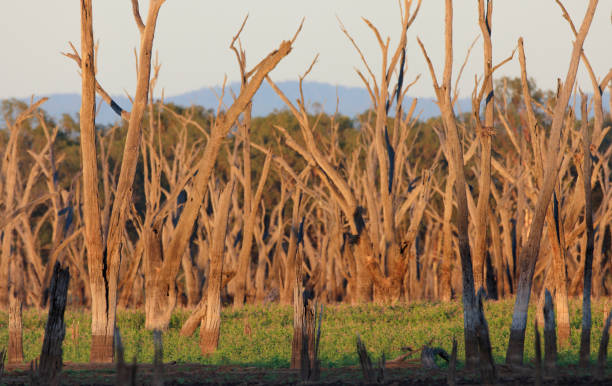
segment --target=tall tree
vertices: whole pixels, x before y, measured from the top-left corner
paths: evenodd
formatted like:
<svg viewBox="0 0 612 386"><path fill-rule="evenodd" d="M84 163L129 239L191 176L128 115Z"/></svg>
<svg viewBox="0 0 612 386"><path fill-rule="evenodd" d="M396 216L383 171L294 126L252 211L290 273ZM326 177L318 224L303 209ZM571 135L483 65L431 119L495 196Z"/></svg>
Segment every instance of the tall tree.
<svg viewBox="0 0 612 386"><path fill-rule="evenodd" d="M505 361L510 364L522 364L523 358L525 332L527 319L527 312L544 223L547 211L557 179L561 157L561 130L566 118L566 109L573 89L584 41L588 33L596 9L598 4L598 0L590 0L587 10L578 34L574 43L568 71L564 82L560 90L554 109L547 149L547 157L544 166L543 179L530 228L528 239L522 248L518 263L519 267L519 278L508 347ZM524 85L526 82L526 67L522 39L519 39L519 51ZM529 128L535 130L537 122L531 113L530 116ZM525 101L528 111L531 109L531 100L528 93L524 93Z"/></svg>
<svg viewBox="0 0 612 386"><path fill-rule="evenodd" d="M92 11L92 0L82 0L81 5L81 60L76 53L69 55L81 65L82 82L81 127L81 150L83 174L84 216L89 275L92 297L92 340L90 361L95 362L112 362L114 338L120 256L121 245L128 208L132 198L132 187L138 159L141 134L141 122L148 100L153 38L159 11L165 0L152 0L149 5L149 10L145 25L140 15L138 0L132 0L133 14L141 36L141 43L138 61L138 77L135 97L131 113L123 115L123 111L114 101L110 105L124 117L129 117L127 133L119 177L107 232L103 229L99 201L95 121L95 91L106 94L95 79Z"/></svg>

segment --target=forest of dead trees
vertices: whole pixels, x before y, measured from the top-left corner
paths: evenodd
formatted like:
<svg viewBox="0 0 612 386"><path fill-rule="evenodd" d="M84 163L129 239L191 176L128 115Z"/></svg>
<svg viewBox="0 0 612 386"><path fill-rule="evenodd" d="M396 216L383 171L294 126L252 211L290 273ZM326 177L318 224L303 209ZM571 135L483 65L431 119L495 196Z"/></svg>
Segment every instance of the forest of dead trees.
<svg viewBox="0 0 612 386"><path fill-rule="evenodd" d="M289 100L273 81L273 71L299 41L302 25L257 63L249 62L239 39L247 20L230 41L241 80L240 90L223 90L233 95L232 105L183 108L165 104L155 85L161 67L152 54L155 25L165 0L152 0L143 19L136 0L131 1L140 36L136 90L130 111L116 104L96 79L91 0L81 1L81 45L64 55L76 63L82 77L82 105L78 123L67 117L57 124L43 113L45 99L3 104L5 125L1 133L0 223L2 235L0 261L0 307L10 313L10 341L20 341L22 307L44 307L55 262L70 268L69 304L88 307L92 313L92 362L112 362L116 309L143 307L150 330L165 330L177 305L194 309L181 332L189 336L199 327L202 352L213 352L218 344L221 305L293 303L295 288L304 286L318 303L392 303L422 300L463 300L467 361L478 361L477 291L482 288L490 299L516 298L507 361L522 362L528 303L544 304L546 288L553 294L560 341L570 336L568 297L583 297L585 311L590 309L590 298L612 295L612 144L610 106L603 106L603 94L612 88L612 72L597 74L588 59L601 53L582 50L598 1L590 0L583 19L572 21L559 1L560 17L565 17L575 37L567 73L553 92L535 90L521 38L501 63L493 63L491 37L495 30L493 0L472 1L479 11L480 39L473 49L483 48L483 70L475 77L471 112L460 112L454 107L459 91L456 85L466 63L452 61L465 53L453 52L452 0L446 0L444 73L436 73L422 41L419 52L407 52L407 40L417 38L410 28L422 1L400 1L398 31L391 43L365 18L380 47L379 56L367 57L349 31L340 27L361 58L357 73L371 97L371 108L355 119L311 111L300 89L317 59L300 76L299 100ZM432 82L441 112L440 117L421 122L415 100L405 104L413 83ZM253 96L266 81L286 104L286 109L265 118L251 116ZM96 127L96 93L115 110L121 122L111 127ZM497 77L494 72L509 61L519 61L522 74L514 79ZM587 70L592 87L588 90L576 89L576 73L579 65ZM406 57L427 62L429 74L411 74ZM590 312L583 312L583 328L590 328Z"/></svg>

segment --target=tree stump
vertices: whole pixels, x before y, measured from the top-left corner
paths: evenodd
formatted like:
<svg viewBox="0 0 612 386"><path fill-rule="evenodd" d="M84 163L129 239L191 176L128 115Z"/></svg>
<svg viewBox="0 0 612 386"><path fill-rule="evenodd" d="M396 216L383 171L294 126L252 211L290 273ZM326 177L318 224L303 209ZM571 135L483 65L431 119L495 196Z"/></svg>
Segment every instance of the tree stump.
<svg viewBox="0 0 612 386"><path fill-rule="evenodd" d="M65 335L65 328L64 315L67 299L67 293L70 277L69 268L61 268L59 262L56 262L49 290L50 298L48 317L43 344L40 357L40 362L38 372L41 380L52 382L60 372L62 367L62 345Z"/></svg>
<svg viewBox="0 0 612 386"><path fill-rule="evenodd" d="M22 313L23 303L25 298L24 275L24 269L21 257L17 255L13 255L10 262L8 295L9 297L9 318L8 331L9 335L8 346L8 363L23 363L23 351Z"/></svg>
<svg viewBox="0 0 612 386"><path fill-rule="evenodd" d="M13 286L9 286L9 323L8 328L9 332L8 347L8 364L23 363L23 349L22 314L22 299L21 294L17 292Z"/></svg>

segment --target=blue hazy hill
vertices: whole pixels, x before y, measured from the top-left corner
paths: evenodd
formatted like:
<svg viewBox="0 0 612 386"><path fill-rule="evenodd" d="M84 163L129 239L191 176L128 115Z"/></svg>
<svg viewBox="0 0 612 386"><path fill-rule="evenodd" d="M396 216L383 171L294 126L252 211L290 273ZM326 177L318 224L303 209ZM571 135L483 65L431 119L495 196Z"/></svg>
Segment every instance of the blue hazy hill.
<svg viewBox="0 0 612 386"><path fill-rule="evenodd" d="M337 99L339 113L353 117L366 111L371 105L370 97L366 89L358 87L335 86L330 84L314 82L304 82L303 87L304 94L309 111L316 112L323 110L327 113L335 112ZM207 108L216 109L218 105L218 98L221 94L221 87L204 88L165 98L165 102L170 102L183 106L199 105ZM59 94L39 95L50 97L43 107L51 117L58 119L65 113L75 117L79 110L81 101L80 94L74 94ZM264 82L254 98L253 105L253 116L264 116L274 111L286 108L285 104L269 85ZM433 98L418 98L417 103L416 114L420 114L420 119L426 119L440 115L439 110ZM100 108L97 116L97 124L110 124L117 121L118 116L104 103L98 104ZM297 81L277 82L278 86L294 104L299 95L299 85ZM230 89L236 94L241 86L237 83L232 83L226 91L223 102L225 106L229 106L232 101ZM125 109L131 109L131 104L126 96L113 96L116 102ZM470 99L460 99L457 106L462 112L469 111L471 104ZM407 110L412 102L412 97L406 97L405 104Z"/></svg>
<svg viewBox="0 0 612 386"><path fill-rule="evenodd" d="M336 86L327 83L311 82L304 82L303 87L304 94L309 111L314 113L322 110L327 113L333 113L336 109L336 101L338 100L338 110L341 114L353 117L366 111L371 105L369 94L365 88L358 87ZM170 102L183 106L199 105L207 108L216 109L218 105L218 98L221 94L221 86L200 89L165 98L165 102ZM53 117L59 119L64 113L75 117L78 113L81 101L80 94L74 94L61 94L39 95L49 97L49 101L44 104L43 108ZM254 97L253 106L253 116L265 116L276 110L281 110L286 108L285 104L265 81ZM422 121L441 114L434 98L425 97L417 99L417 106L415 112ZM97 118L97 124L111 124L118 120L117 115L104 103L98 103L100 107ZM297 81L277 82L278 87L282 90L293 104L299 96L299 85ZM237 83L231 83L226 91L223 102L226 107L232 103L232 91L237 94L241 85ZM460 98L457 102L456 108L457 112L469 112L471 108L471 102L469 98ZM131 110L131 104L126 96L114 96L116 102L124 109ZM404 101L406 110L412 102L412 97L407 96ZM606 92L604 96L604 109L608 106L609 96Z"/></svg>

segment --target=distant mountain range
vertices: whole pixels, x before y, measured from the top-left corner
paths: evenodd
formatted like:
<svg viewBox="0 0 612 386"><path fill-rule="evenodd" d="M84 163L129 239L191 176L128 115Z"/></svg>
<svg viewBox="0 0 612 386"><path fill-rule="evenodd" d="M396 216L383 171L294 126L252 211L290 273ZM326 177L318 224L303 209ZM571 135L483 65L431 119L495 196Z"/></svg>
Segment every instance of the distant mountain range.
<svg viewBox="0 0 612 386"><path fill-rule="evenodd" d="M352 117L362 113L371 107L370 97L366 89L358 87L335 86L326 83L310 82L304 82L303 91L309 111L316 112L323 110L327 113L335 113L337 98L339 113ZM221 87L204 88L165 98L165 101L184 106L199 105L208 108L216 109L218 105L218 98L221 94ZM54 94L46 95L49 99L42 107L54 118L59 118L64 114L68 114L74 117L78 113L81 102L81 95L76 94ZM276 110L281 110L286 108L285 104L265 81L253 99L253 116L265 116ZM441 115L434 98L418 98L415 112L422 120ZM278 87L282 90L293 104L299 96L299 83L295 81L277 82ZM106 103L102 103L95 122L102 124L110 124L115 122L119 119ZM229 87L236 95L240 88L239 83L231 83L226 91L224 99L225 106L230 106L232 99ZM131 110L131 104L126 96L113 96L114 100L124 109ZM458 106L462 111L469 111L471 104L470 99L459 99ZM413 98L407 97L405 101L405 109L409 108Z"/></svg>
<svg viewBox="0 0 612 386"><path fill-rule="evenodd" d="M351 118L362 113L372 106L367 89L358 87L335 86L327 83L311 82L304 82L303 87L304 94L309 111L316 112L323 110L327 113L334 113L336 109L336 101L338 100L338 112ZM221 94L221 87L204 88L165 98L165 102L170 102L183 106L199 105L207 108L216 109L218 105L218 98ZM52 117L59 118L66 113L74 117L79 111L81 100L80 94L54 94L46 95L50 99L42 106ZM254 97L253 106L253 116L265 116L276 110L281 110L286 108L285 104L265 81ZM422 121L441 114L434 98L417 98L417 106L415 112ZM293 104L299 96L299 83L295 81L277 82L278 87L282 90ZM98 124L110 124L116 122L119 117L103 102L96 120ZM467 98L459 98L456 107L457 112L471 112L471 100ZM232 83L226 91L224 99L225 106L229 106L232 101L230 90L237 94L240 88L239 83ZM124 109L131 110L131 104L126 96L114 96L115 101ZM405 109L409 108L413 98L406 96ZM609 95L605 93L604 98L604 109L608 106Z"/></svg>

